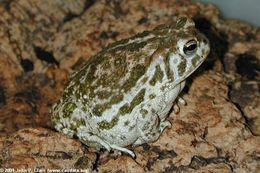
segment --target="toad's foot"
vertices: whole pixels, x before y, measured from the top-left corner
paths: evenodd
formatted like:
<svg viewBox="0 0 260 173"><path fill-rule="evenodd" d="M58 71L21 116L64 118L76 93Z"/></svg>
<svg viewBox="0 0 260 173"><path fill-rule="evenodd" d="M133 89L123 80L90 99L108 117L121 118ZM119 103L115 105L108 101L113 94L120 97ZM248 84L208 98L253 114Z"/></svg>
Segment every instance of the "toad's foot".
<svg viewBox="0 0 260 173"><path fill-rule="evenodd" d="M129 154L132 158L135 158L136 156L134 152L126 148L121 147L113 144L111 144L110 147L116 150L118 150L125 153Z"/></svg>
<svg viewBox="0 0 260 173"><path fill-rule="evenodd" d="M187 104L186 100L179 96L177 99L177 102L183 105L187 105Z"/></svg>
<svg viewBox="0 0 260 173"><path fill-rule="evenodd" d="M164 131L165 128L169 127L169 128L171 127L171 123L167 120L163 121L161 121L159 125L156 129L154 129L156 133L146 133L146 135L138 138L134 143L133 146L137 146L142 144L145 143L152 141L154 141L158 139L160 134ZM155 135L156 134L158 135Z"/></svg>
<svg viewBox="0 0 260 173"><path fill-rule="evenodd" d="M111 149L120 150L118 151L122 152L129 154L131 157L135 158L135 156L134 152L126 148L121 147L114 144L111 144L103 140L103 139L96 135L94 135L91 133L85 133L84 136L79 136L79 139L85 144L91 147L98 148L103 147L101 148L105 148L108 152L109 151L110 153Z"/></svg>
<svg viewBox="0 0 260 173"><path fill-rule="evenodd" d="M173 107L174 114L175 112L176 114L180 112L180 109L179 104L186 105L187 105L187 103L182 97L178 96L178 98L177 98Z"/></svg>
<svg viewBox="0 0 260 173"><path fill-rule="evenodd" d="M164 129L168 127L171 128L171 123L167 120L160 123L160 130L162 133Z"/></svg>
<svg viewBox="0 0 260 173"><path fill-rule="evenodd" d="M102 148L100 147L104 148L109 151L111 150L111 146L101 138L99 136L95 135L94 135L91 133L86 132L85 134L84 132L84 136L78 135L79 138L81 142L87 145L88 146L96 148Z"/></svg>

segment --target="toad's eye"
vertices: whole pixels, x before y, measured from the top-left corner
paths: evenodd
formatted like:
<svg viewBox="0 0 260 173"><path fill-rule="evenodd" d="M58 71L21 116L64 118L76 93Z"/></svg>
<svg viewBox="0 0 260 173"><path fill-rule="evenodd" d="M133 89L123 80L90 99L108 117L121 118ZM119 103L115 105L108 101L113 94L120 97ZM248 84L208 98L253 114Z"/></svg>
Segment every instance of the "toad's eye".
<svg viewBox="0 0 260 173"><path fill-rule="evenodd" d="M192 39L193 40L190 40L185 44L183 48L183 52L187 55L191 55L195 53L197 49L197 44L196 40Z"/></svg>

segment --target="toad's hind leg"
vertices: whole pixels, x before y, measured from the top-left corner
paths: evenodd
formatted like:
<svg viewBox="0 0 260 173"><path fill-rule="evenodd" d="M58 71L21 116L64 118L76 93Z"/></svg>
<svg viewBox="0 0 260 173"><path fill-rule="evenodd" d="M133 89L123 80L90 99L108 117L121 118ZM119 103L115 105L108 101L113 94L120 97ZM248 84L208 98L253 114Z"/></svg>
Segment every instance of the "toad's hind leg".
<svg viewBox="0 0 260 173"><path fill-rule="evenodd" d="M119 150L120 151L126 153L130 155L134 158L135 156L134 152L126 148L122 147L119 146L115 144L111 144L104 140L100 137L90 132L86 132L78 134L80 141L88 146L93 147L98 149L103 148L104 148L109 151L111 151L111 149Z"/></svg>
<svg viewBox="0 0 260 173"><path fill-rule="evenodd" d="M122 147L112 144L111 147L112 148L120 151L128 154L133 158L135 158L135 153L132 151L126 148Z"/></svg>
<svg viewBox="0 0 260 173"><path fill-rule="evenodd" d="M85 133L81 133L77 135L81 142L88 146L93 147L98 149L103 148L104 148L109 151L111 150L111 147L109 143L108 143L98 136L93 134L94 133L88 132L83 132Z"/></svg>
<svg viewBox="0 0 260 173"><path fill-rule="evenodd" d="M153 115L145 117L139 116L138 121L138 128L141 135L135 142L134 145L139 145L148 142L156 141L159 137L166 127L170 127L171 125L171 123L169 121L165 120L161 121L158 115L154 113Z"/></svg>

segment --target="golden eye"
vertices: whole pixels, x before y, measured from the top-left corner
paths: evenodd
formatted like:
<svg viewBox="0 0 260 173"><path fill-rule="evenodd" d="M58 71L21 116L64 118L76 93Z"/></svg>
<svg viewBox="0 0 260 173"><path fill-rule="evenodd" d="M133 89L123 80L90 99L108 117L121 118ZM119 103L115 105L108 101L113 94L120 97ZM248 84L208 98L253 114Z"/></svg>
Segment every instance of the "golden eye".
<svg viewBox="0 0 260 173"><path fill-rule="evenodd" d="M197 44L196 40L192 39L193 40L190 40L185 44L183 48L183 52L187 55L191 55L195 53L197 49Z"/></svg>

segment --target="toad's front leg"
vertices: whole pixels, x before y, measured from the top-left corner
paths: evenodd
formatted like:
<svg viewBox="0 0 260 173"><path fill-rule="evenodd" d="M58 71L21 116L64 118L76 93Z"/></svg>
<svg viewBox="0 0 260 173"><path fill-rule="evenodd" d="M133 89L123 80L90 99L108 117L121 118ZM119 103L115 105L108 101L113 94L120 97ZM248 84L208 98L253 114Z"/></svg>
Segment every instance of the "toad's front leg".
<svg viewBox="0 0 260 173"><path fill-rule="evenodd" d="M178 95L174 102L173 109L174 113L179 113L180 109L180 108L179 104L183 105L187 105L187 103L180 95L180 94L184 87L186 82L184 81L182 81L178 86L177 90L178 88Z"/></svg>
<svg viewBox="0 0 260 173"><path fill-rule="evenodd" d="M173 106L173 110L175 114L176 112L176 114L180 112L180 108L179 104L183 105L187 105L187 102L180 96L178 96Z"/></svg>

